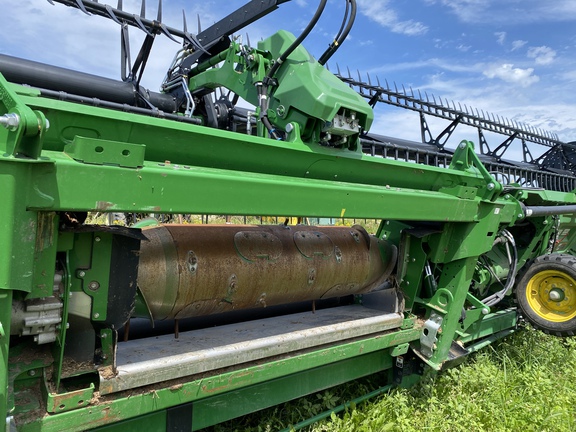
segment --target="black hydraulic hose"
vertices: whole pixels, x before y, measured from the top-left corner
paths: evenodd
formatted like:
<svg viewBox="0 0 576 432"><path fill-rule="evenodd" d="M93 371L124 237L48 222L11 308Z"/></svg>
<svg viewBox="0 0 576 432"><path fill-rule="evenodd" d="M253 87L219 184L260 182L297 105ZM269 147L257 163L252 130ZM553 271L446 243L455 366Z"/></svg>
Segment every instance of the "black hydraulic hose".
<svg viewBox="0 0 576 432"><path fill-rule="evenodd" d="M328 0L321 0L319 5L313 17L307 26L297 39L282 53L268 72L265 81L271 80L279 68L286 59L303 41L310 33L317 23L322 14Z"/></svg>
<svg viewBox="0 0 576 432"><path fill-rule="evenodd" d="M318 62L322 65L326 64L326 63L338 49L345 40L349 34L352 28L355 21L357 9L356 0L347 0L347 4L345 16L342 25L341 29L327 50L323 53ZM350 16L348 19L348 5L350 5ZM347 17L348 21L344 30L342 30L344 27Z"/></svg>
<svg viewBox="0 0 576 432"><path fill-rule="evenodd" d="M260 119L273 139L279 140L280 138L277 134L267 116L268 102L268 89L277 71L290 54L295 50L310 33L317 23L322 14L328 0L321 0L321 1L313 17L307 26L297 39L280 55L268 72L261 83L257 83L259 97Z"/></svg>
<svg viewBox="0 0 576 432"><path fill-rule="evenodd" d="M343 31L347 21L350 7L350 0L346 0L346 6L343 20L340 28L337 34L334 38L335 41L338 40Z"/></svg>
<svg viewBox="0 0 576 432"><path fill-rule="evenodd" d="M273 126L269 120L267 114L269 103L267 92L267 86L262 83L257 84L259 101L260 113L260 119L272 138L276 140L280 139Z"/></svg>

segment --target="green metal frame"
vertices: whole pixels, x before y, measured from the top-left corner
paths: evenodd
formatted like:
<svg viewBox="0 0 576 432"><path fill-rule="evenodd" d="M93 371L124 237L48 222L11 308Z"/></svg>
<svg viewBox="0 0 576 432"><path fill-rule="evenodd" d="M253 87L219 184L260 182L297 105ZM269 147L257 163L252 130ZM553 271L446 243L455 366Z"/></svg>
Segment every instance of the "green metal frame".
<svg viewBox="0 0 576 432"><path fill-rule="evenodd" d="M490 253L499 231L525 219L522 205L575 203L574 193L522 190L507 193L479 161L471 142L461 142L448 169L366 156L354 148L330 148L304 142L297 133L282 141L43 98L37 90L8 83L0 74L0 114L17 114L19 126L0 130L0 183L3 199L0 214L0 415L16 422L21 431L169 429L176 409L195 430L375 372L397 368L396 358L414 352L416 360L437 371L446 365L456 341L469 348L468 353L515 330L518 318L516 309L505 304L491 309L470 291L479 257ZM107 291L86 288L91 281L107 287L111 237L60 231L61 212L111 212L280 215L343 218L373 218L383 220L377 235L399 247L399 263L395 281L404 297L405 318L403 328L259 363L116 394L97 400L98 382L96 370L64 375L69 296L82 291L92 299L91 320L96 326L106 317ZM64 274L62 322L51 349L40 349L27 339L11 338L12 302L50 297L57 260ZM546 251L553 233L566 229L560 248L570 252L574 241L573 218L542 217L533 221L535 236L521 249L521 264ZM113 367L115 332L100 328L95 337L99 338L104 366ZM228 70L204 70L201 64L190 86L207 86L228 76ZM267 44L263 45L260 62L242 70L260 80ZM236 46L218 58L234 65ZM434 270L437 287L424 275L427 264ZM423 231L418 222L433 223ZM414 374L405 375L405 382L415 380ZM463 321L462 309L469 309Z"/></svg>

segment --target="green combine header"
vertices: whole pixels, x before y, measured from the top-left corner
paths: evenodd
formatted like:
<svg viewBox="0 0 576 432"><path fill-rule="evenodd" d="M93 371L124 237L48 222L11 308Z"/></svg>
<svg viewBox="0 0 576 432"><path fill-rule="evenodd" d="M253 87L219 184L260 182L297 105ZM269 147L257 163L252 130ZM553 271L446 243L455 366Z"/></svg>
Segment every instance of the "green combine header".
<svg viewBox="0 0 576 432"><path fill-rule="evenodd" d="M89 0L52 0L118 22L122 29L122 79L117 81L0 54L0 413L5 431L194 431L360 377L386 371L389 385L409 386L427 370L438 371L457 364L471 353L515 331L522 320L558 337L576 334L575 187L574 144L560 142L556 136L415 94L328 70L325 65L350 32L356 12L356 0L346 0L345 20L328 49L316 60L302 45L327 5L324 0L300 37L281 30L253 47L231 36L287 1L254 0L196 35L163 24L161 10L154 21L117 7ZM270 225L232 225L161 224L149 219L123 225L93 225L86 222L89 212L114 214L288 216L298 218L374 219L381 222L372 235L360 226ZM423 141L416 143L370 133L375 104L387 103L419 112ZM139 84L156 36L182 41L159 92L151 92ZM478 146L467 140L449 150L446 142L459 123L478 129ZM127 40L130 25L146 33L133 65ZM442 117L451 123L438 137L431 136L426 116ZM512 144L522 144L523 161L507 160L506 152ZM483 135L486 130L506 137L492 149ZM547 147L539 158L532 158L530 147Z"/></svg>

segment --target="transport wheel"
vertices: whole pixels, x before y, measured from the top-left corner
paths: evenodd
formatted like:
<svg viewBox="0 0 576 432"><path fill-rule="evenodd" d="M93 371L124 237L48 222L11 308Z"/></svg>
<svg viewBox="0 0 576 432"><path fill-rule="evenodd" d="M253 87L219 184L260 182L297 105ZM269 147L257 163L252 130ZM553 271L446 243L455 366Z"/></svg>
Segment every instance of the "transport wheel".
<svg viewBox="0 0 576 432"><path fill-rule="evenodd" d="M516 300L524 316L533 326L542 330L547 333L559 336L572 336L576 334L576 258L570 255L560 254L539 256L532 263L528 265L520 276L516 289Z"/></svg>

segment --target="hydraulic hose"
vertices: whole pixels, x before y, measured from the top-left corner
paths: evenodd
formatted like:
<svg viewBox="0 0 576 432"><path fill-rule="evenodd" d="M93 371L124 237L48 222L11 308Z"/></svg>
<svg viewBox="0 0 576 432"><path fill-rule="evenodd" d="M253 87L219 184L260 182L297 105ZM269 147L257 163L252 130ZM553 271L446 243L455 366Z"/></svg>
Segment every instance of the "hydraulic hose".
<svg viewBox="0 0 576 432"><path fill-rule="evenodd" d="M296 40L279 56L264 78L262 83L257 83L258 87L260 107L260 119L273 139L280 139L269 120L267 115L268 103L268 90L269 86L272 81L274 76L280 67L291 53L295 50L310 33L317 23L323 12L327 2L327 0L321 0L319 5L314 15L308 25Z"/></svg>
<svg viewBox="0 0 576 432"><path fill-rule="evenodd" d="M490 307L495 305L501 301L509 290L512 288L515 282L518 260L518 254L514 239L512 235L506 230L502 230L502 234L508 242L512 247L512 256L509 256L509 262L510 268L508 273L507 282L502 290L497 292L482 300L484 304Z"/></svg>
<svg viewBox="0 0 576 432"><path fill-rule="evenodd" d="M332 56L346 39L352 28L355 20L356 14L357 9L356 0L347 0L345 15L343 20L342 25L338 33L329 47L322 55L318 61L323 66ZM350 17L348 18L348 12L350 6Z"/></svg>
<svg viewBox="0 0 576 432"><path fill-rule="evenodd" d="M321 0L319 5L313 17L307 26L297 39L280 55L274 64L270 69L267 74L265 81L271 80L279 68L282 64L287 58L303 41L310 33L317 23L323 12L327 2L327 0ZM267 81L263 84L268 84Z"/></svg>

